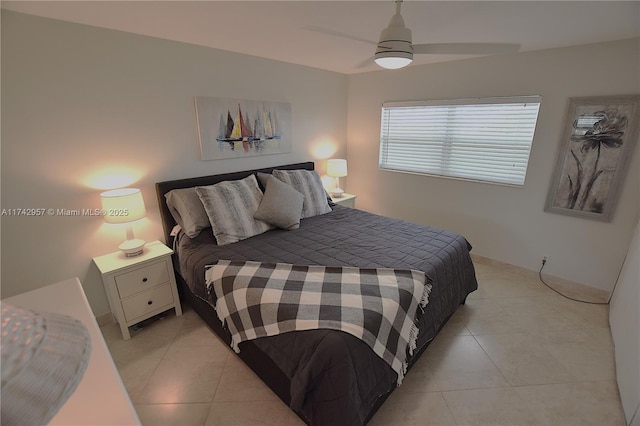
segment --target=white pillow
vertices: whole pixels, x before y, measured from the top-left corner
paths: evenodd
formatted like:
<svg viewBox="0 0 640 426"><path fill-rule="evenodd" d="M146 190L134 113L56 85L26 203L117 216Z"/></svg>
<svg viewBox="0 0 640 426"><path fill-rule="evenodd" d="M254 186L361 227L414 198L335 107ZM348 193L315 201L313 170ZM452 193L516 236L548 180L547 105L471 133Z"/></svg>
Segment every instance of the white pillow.
<svg viewBox="0 0 640 426"><path fill-rule="evenodd" d="M268 175L268 179L266 179L265 191L258 209L254 215L255 219L261 220L283 229L290 230L298 229L299 227L304 200L304 196L289 185L281 181L272 175Z"/></svg>
<svg viewBox="0 0 640 426"><path fill-rule="evenodd" d="M285 183L290 185L304 196L304 200L302 214L301 218L307 218L331 212L332 210L328 203L325 190L322 184L320 177L316 171L304 170L274 170L272 175Z"/></svg>
<svg viewBox="0 0 640 426"><path fill-rule="evenodd" d="M196 187L196 191L203 205L213 229L218 245L224 245L239 241L268 231L272 226L263 221L254 219L254 215L258 208L263 195L258 186L255 175L251 175L241 180L221 182L211 186L203 187Z"/></svg>

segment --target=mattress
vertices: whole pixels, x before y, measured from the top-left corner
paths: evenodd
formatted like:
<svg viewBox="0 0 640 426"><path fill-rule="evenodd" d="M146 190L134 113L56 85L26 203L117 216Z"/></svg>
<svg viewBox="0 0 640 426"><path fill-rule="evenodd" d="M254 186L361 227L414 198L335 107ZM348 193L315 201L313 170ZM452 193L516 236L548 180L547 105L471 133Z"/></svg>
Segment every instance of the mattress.
<svg viewBox="0 0 640 426"><path fill-rule="evenodd" d="M464 237L449 231L390 218L337 205L330 213L302 220L299 230L289 231L277 229L232 244L217 246L210 228L192 240L181 232L175 244L179 272L194 295L214 306L214 296L206 291L204 267L216 260L278 262L302 265L353 266L363 268L421 269L430 279L433 285L426 309L419 316L418 354L433 338L456 309L477 286L474 269L469 253L471 246ZM333 330L310 330L260 338L252 341L284 374L290 382L290 406L306 423L314 425L363 425L376 409L377 405L395 386L397 377L395 372L363 342L348 334Z"/></svg>

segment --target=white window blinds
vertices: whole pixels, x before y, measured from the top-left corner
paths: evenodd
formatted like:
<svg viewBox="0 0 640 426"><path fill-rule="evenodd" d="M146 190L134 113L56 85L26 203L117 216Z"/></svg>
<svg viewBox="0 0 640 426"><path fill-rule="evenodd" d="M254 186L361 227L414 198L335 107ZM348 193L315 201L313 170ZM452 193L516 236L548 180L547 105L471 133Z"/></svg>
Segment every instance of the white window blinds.
<svg viewBox="0 0 640 426"><path fill-rule="evenodd" d="M383 104L379 163L381 169L425 174L513 185L523 186L540 103L540 96L471 99L419 102L391 102Z"/></svg>

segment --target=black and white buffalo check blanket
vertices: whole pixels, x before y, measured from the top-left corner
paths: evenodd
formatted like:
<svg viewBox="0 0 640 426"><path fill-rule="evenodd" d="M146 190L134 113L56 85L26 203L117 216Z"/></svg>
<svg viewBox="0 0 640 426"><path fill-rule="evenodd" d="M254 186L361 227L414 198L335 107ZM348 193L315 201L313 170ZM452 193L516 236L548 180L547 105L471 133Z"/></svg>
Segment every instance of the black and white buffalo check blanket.
<svg viewBox="0 0 640 426"><path fill-rule="evenodd" d="M323 328L343 331L361 339L398 374L397 385L401 383L407 368L407 356L412 354L416 346L418 331L416 320L420 307L426 306L431 288L431 282L422 271L381 268L367 269L352 267L303 266L281 263L241 262L221 260L207 266L206 277L208 292L214 291L216 298L215 308L221 321L227 325L232 336L232 348L239 353L238 344L243 341L289 332Z"/></svg>

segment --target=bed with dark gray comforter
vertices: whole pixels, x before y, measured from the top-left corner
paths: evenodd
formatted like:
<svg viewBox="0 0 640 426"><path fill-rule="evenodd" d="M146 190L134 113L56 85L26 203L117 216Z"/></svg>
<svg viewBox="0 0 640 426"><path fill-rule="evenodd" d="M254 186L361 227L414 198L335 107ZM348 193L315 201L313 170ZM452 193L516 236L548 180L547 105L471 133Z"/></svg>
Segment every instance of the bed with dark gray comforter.
<svg viewBox="0 0 640 426"><path fill-rule="evenodd" d="M477 286L469 251L471 247L464 237L449 231L411 223L336 205L330 213L301 220L299 230L287 231L276 229L232 244L217 246L210 227L193 239L180 232L174 244L179 281L183 286L183 295L221 338L230 343L230 334L221 324L214 311L215 297L206 290L205 267L219 260L292 263L298 265L350 266L362 268L386 268L423 270L433 285L425 311L419 314L419 332L417 348L409 364L414 362L457 308ZM361 425L366 423L396 386L397 374L362 341L341 331L319 329L291 332L240 343L240 357L307 423L313 425ZM158 186L159 199L170 187ZM167 221L165 211L162 220Z"/></svg>

